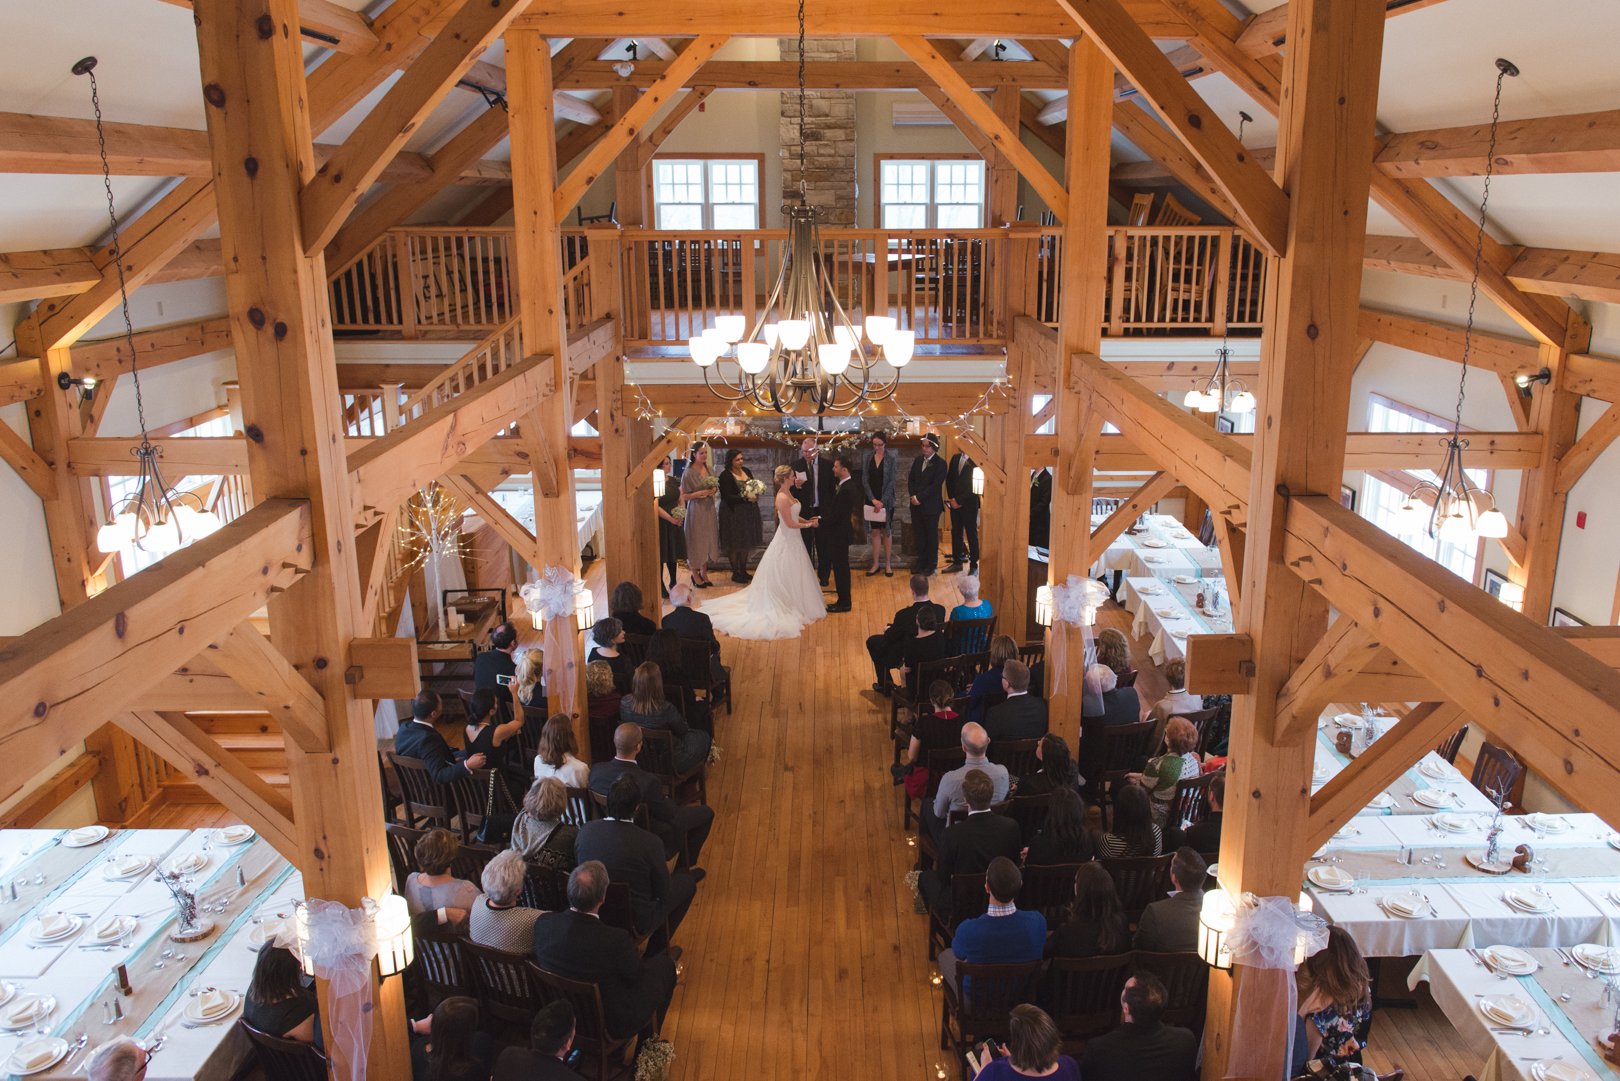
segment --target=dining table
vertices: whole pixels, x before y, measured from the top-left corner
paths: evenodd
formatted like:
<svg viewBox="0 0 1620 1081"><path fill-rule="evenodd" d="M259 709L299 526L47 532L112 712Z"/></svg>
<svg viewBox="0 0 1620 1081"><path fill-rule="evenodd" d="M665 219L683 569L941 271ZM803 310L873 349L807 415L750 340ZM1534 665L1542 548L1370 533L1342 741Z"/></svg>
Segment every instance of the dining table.
<svg viewBox="0 0 1620 1081"><path fill-rule="evenodd" d="M1380 792L1373 794L1357 816L1428 816L1440 812L1489 813L1496 807L1489 797L1474 786L1457 769L1431 750L1413 766ZM1319 719L1313 773L1313 794L1347 767L1352 758L1337 748L1337 736L1341 733L1367 733L1368 745L1374 743L1398 723L1398 717L1383 715L1364 716L1330 709Z"/></svg>
<svg viewBox="0 0 1620 1081"><path fill-rule="evenodd" d="M245 826L216 829L113 829L97 825L77 830L0 830L0 1068L14 1077L67 1078L79 1075L95 1050L118 1035L139 1039L149 1052L148 1081L228 1081L246 1061L252 1048L236 1025L259 949L303 896L300 874L270 843ZM162 868L182 874L196 898L198 936L186 942L170 937L179 925L175 898L156 873ZM33 1061L29 1051L53 1054L63 1052L54 1062ZM128 992L119 987L118 966L127 974Z"/></svg>
<svg viewBox="0 0 1620 1081"><path fill-rule="evenodd" d="M1605 1060L1595 1041L1614 1031L1620 996L1613 984L1620 966L1620 952L1603 947L1491 949L1492 943L1478 949L1431 949L1424 953L1408 978L1411 989L1426 981L1437 1006L1470 1045L1488 1050L1488 1057L1476 1076L1482 1081L1612 1081L1620 1077L1620 1069Z"/></svg>
<svg viewBox="0 0 1620 1081"><path fill-rule="evenodd" d="M1148 514L1141 517L1138 525L1116 537L1097 557L1090 574L1095 577L1105 572L1118 571L1130 576L1171 578L1181 576L1194 578L1223 577L1218 549L1206 547L1172 515ZM1093 516L1093 528L1102 523L1103 517Z"/></svg>
<svg viewBox="0 0 1620 1081"><path fill-rule="evenodd" d="M1181 576L1184 580L1149 577L1127 577L1124 581L1124 606L1133 616L1132 637L1152 636L1148 653L1155 664L1163 665L1168 659L1185 657L1187 636L1197 634L1231 633L1233 629L1231 608L1226 599L1224 578L1206 579L1189 574ZM1201 592L1206 596L1206 607L1200 610L1195 601ZM1221 598L1219 612L1211 608L1217 596Z"/></svg>

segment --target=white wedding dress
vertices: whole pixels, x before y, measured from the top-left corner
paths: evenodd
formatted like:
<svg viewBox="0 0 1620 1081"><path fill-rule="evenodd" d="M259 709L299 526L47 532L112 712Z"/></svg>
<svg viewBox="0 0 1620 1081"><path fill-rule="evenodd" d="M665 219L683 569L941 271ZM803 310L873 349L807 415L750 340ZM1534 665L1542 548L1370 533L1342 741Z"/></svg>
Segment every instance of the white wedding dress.
<svg viewBox="0 0 1620 1081"><path fill-rule="evenodd" d="M754 640L771 640L798 637L806 624L825 618L826 608L819 582L798 529L798 503L784 492L776 495L777 527L749 585L741 591L701 603L701 611L709 616L715 630L735 638Z"/></svg>

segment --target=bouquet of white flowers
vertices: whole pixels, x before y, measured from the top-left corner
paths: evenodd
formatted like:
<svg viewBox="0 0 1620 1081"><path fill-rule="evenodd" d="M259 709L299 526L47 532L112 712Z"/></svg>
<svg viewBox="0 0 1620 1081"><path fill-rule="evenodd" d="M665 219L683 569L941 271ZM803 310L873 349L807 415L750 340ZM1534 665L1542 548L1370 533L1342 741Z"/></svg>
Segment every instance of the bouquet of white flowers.
<svg viewBox="0 0 1620 1081"><path fill-rule="evenodd" d="M746 498L754 498L763 494L767 488L763 481L753 478L748 478L741 486L742 495Z"/></svg>
<svg viewBox="0 0 1620 1081"><path fill-rule="evenodd" d="M719 486L717 477L711 474L700 479L697 487L706 490L715 489Z"/></svg>
<svg viewBox="0 0 1620 1081"><path fill-rule="evenodd" d="M670 516L677 521L684 521L687 513L685 507L677 506L669 511Z"/></svg>

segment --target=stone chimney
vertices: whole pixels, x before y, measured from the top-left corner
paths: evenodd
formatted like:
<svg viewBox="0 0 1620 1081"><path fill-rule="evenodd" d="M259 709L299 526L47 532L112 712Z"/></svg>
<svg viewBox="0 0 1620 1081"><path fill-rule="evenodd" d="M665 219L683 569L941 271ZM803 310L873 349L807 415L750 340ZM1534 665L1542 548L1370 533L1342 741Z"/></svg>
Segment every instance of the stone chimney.
<svg viewBox="0 0 1620 1081"><path fill-rule="evenodd" d="M855 97L852 91L811 90L805 94L805 165L803 178L809 204L823 208L820 222L827 226L852 227L856 226L857 180ZM797 90L781 92L779 124L782 166L782 203L795 205L800 198L799 133L799 106ZM805 39L805 62L856 60L855 39ZM795 63L799 60L798 38L779 38L781 60Z"/></svg>

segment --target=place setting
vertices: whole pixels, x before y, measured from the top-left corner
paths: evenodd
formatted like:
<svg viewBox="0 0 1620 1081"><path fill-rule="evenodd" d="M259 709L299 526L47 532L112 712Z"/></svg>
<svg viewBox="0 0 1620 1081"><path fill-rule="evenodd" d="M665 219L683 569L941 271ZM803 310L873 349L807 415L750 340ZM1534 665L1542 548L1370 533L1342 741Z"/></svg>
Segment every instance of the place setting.
<svg viewBox="0 0 1620 1081"><path fill-rule="evenodd" d="M153 857L135 854L113 854L104 862L102 873L104 878L111 881L128 881L142 876L153 867L156 861Z"/></svg>
<svg viewBox="0 0 1620 1081"><path fill-rule="evenodd" d="M1413 919L1437 914L1427 895L1418 888L1414 887L1406 891L1385 894L1375 899L1375 905L1388 916L1406 919Z"/></svg>
<svg viewBox="0 0 1620 1081"><path fill-rule="evenodd" d="M19 993L0 1007L0 1031L17 1034L29 1029L39 1029L43 1022L55 1011L57 1004L55 997L47 994Z"/></svg>
<svg viewBox="0 0 1620 1081"><path fill-rule="evenodd" d="M61 842L64 847L71 848L80 848L98 844L107 839L112 831L104 825L93 825L68 831Z"/></svg>
<svg viewBox="0 0 1620 1081"><path fill-rule="evenodd" d="M257 833L252 827L245 824L235 824L215 829L210 837L212 843L225 847L232 847L241 845L253 840Z"/></svg>
<svg viewBox="0 0 1620 1081"><path fill-rule="evenodd" d="M39 1036L22 1044L8 1055L5 1061L5 1071L12 1076L28 1076L45 1072L63 1060L74 1046L61 1038L50 1036Z"/></svg>
<svg viewBox="0 0 1620 1081"><path fill-rule="evenodd" d="M1511 1031L1548 1035L1549 1030L1537 1028L1535 1008L1529 1003L1512 994L1482 995L1479 1000L1479 1010L1492 1027L1490 1031L1498 1033Z"/></svg>
<svg viewBox="0 0 1620 1081"><path fill-rule="evenodd" d="M1522 913L1535 914L1546 914L1555 912L1557 908L1555 900L1547 890L1538 884L1527 887L1513 886L1505 888L1502 893L1502 900L1511 908Z"/></svg>
<svg viewBox="0 0 1620 1081"><path fill-rule="evenodd" d="M233 1017L242 1001L241 996L233 991L210 987L192 988L181 1014L181 1026L190 1029L220 1025Z"/></svg>
<svg viewBox="0 0 1620 1081"><path fill-rule="evenodd" d="M1414 802L1437 811L1449 811L1457 807L1458 799L1456 794L1448 789L1438 788L1428 788L1415 790L1412 795Z"/></svg>
<svg viewBox="0 0 1620 1081"><path fill-rule="evenodd" d="M160 871L166 875L193 875L207 868L211 862L211 855L207 852L191 852L171 857L161 864Z"/></svg>

